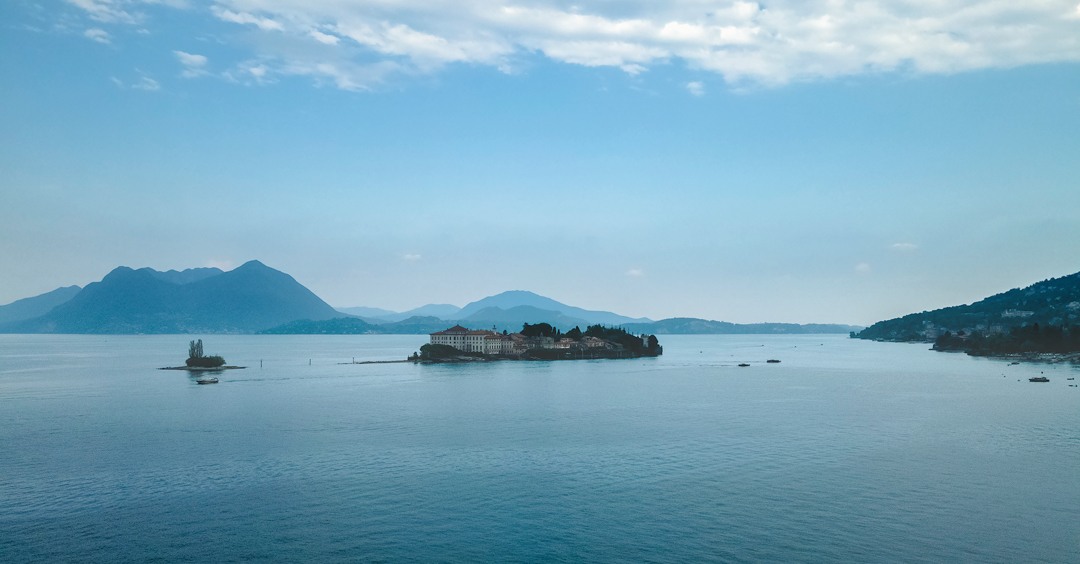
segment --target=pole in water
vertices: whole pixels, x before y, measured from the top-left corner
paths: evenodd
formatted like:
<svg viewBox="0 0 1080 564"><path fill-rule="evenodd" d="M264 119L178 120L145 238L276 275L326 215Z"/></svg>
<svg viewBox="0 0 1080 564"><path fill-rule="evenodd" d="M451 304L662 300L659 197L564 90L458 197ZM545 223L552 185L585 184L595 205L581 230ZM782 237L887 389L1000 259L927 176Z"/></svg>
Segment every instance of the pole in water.
<svg viewBox="0 0 1080 564"><path fill-rule="evenodd" d="M310 366L312 362L310 358L309 361L309 366Z"/></svg>
<svg viewBox="0 0 1080 564"><path fill-rule="evenodd" d="M260 368L264 367L263 366L263 359L260 359Z"/></svg>

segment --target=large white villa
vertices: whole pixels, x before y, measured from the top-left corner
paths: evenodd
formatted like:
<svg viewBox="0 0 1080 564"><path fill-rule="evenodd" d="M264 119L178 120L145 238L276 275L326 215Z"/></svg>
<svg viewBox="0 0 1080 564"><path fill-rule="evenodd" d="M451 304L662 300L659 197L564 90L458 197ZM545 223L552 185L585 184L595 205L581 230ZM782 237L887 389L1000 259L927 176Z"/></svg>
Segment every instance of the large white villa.
<svg viewBox="0 0 1080 564"><path fill-rule="evenodd" d="M430 334L430 344L448 345L464 352L477 352L487 354L511 354L515 352L515 340L513 336L500 334L493 331L468 329L460 325L455 326L445 330ZM521 347L518 352L524 351L524 337L514 334L521 338Z"/></svg>
<svg viewBox="0 0 1080 564"><path fill-rule="evenodd" d="M472 330L458 324L448 329L430 334L430 344L447 345L465 352L477 352L487 354L520 354L529 349L582 348L607 348L611 345L602 339L589 336L584 337L578 342L568 338L562 338L557 341L551 337L527 337L519 333L505 334L487 330Z"/></svg>

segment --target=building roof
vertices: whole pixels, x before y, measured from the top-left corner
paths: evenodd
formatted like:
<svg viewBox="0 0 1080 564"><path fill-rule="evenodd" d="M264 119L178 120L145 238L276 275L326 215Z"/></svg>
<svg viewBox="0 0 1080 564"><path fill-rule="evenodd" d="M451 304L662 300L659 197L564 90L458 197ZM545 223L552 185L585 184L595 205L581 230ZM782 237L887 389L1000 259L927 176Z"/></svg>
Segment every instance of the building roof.
<svg viewBox="0 0 1080 564"><path fill-rule="evenodd" d="M437 335L460 334L465 334L470 332L470 330L464 327L459 324L445 330L430 334L431 335Z"/></svg>

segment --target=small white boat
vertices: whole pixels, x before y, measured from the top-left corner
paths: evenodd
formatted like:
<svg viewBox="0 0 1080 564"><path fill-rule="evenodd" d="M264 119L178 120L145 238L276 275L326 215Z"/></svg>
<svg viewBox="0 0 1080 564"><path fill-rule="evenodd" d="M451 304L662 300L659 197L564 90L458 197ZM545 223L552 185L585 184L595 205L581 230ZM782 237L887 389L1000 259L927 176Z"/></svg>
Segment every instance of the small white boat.
<svg viewBox="0 0 1080 564"><path fill-rule="evenodd" d="M196 383L201 385L206 384L215 384L219 382L218 378L214 377L206 378L196 379Z"/></svg>

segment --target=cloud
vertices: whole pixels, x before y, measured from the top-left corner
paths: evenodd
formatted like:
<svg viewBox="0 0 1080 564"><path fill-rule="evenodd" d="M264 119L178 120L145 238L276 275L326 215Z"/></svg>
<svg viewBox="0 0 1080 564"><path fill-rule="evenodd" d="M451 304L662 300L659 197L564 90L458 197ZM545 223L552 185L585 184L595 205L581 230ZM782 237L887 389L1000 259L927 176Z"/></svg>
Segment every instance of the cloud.
<svg viewBox="0 0 1080 564"><path fill-rule="evenodd" d="M323 44L330 45L337 45L341 39L337 36L324 33L318 30L310 30L309 35L315 40Z"/></svg>
<svg viewBox="0 0 1080 564"><path fill-rule="evenodd" d="M131 89L147 91L157 91L161 88L159 83L155 80L142 74L136 82L128 83L114 76L109 78L118 88L125 89L129 88Z"/></svg>
<svg viewBox="0 0 1080 564"><path fill-rule="evenodd" d="M847 0L795 0L704 2L700 0L670 0L663 2L583 0L567 4L556 0L308 0L210 0L210 7L189 10L248 30L241 48L248 51L225 66L255 59L268 68L267 76L299 75L343 89L367 90L391 77L411 77L438 72L452 65L486 66L501 72L516 72L538 57L569 65L612 68L635 76L666 65L719 75L731 88L777 87L792 83L880 73L939 74L1047 63L1080 62L1080 9L1075 0L936 2L924 0L882 0L870 3ZM187 0L65 0L98 24L145 26L160 9L189 7ZM704 81L684 82L690 94L704 93Z"/></svg>
<svg viewBox="0 0 1080 564"><path fill-rule="evenodd" d="M687 90L690 94L694 96L699 97L703 96L705 92L703 83L699 81L691 81L685 85Z"/></svg>
<svg viewBox="0 0 1080 564"><path fill-rule="evenodd" d="M139 80L129 86L134 89L148 91L156 91L160 90L160 84L155 80L146 76L142 76Z"/></svg>
<svg viewBox="0 0 1080 564"><path fill-rule="evenodd" d="M129 11L126 7L137 2L121 0L67 0L67 2L83 10L93 20L104 23L137 24L143 20L142 15L136 12Z"/></svg>
<svg viewBox="0 0 1080 564"><path fill-rule="evenodd" d="M728 84L772 86L880 72L947 73L1053 62L1080 61L1080 9L1074 0L1047 0L1025 3L997 0L972 3L887 0L876 2L777 0L767 3L737 1L713 7L696 0L671 0L667 2L616 2L585 0L568 5L554 0L459 0L409 0L367 2L271 0L218 0L211 11L219 19L277 37L301 40L335 49L322 59L266 51L255 53L256 58L277 60L277 65L314 69L325 63L337 71L306 74L336 77L334 83L353 89L369 88L373 63L392 63L396 73L433 73L451 64L485 65L503 71L521 66L519 62L535 55L566 64L615 68L634 75L671 62L720 75ZM102 17L119 12L132 1L69 0ZM270 36L251 44L273 50Z"/></svg>
<svg viewBox="0 0 1080 564"><path fill-rule="evenodd" d="M402 256L402 259L407 262L416 262L422 260L422 255L418 254L408 253Z"/></svg>
<svg viewBox="0 0 1080 564"><path fill-rule="evenodd" d="M901 243L896 243L890 246L890 250L891 249L898 252L912 252L918 250L918 245L912 243L908 243L900 242Z"/></svg>
<svg viewBox="0 0 1080 564"><path fill-rule="evenodd" d="M285 29L283 24L270 18L258 16L244 12L236 12L215 6L213 9L215 16L224 21L244 25L253 25L262 30L267 31L281 31Z"/></svg>
<svg viewBox="0 0 1080 564"><path fill-rule="evenodd" d="M868 274L873 270L870 264L865 262L861 262L854 266L855 272L859 274Z"/></svg>
<svg viewBox="0 0 1080 564"><path fill-rule="evenodd" d="M184 69L180 75L186 78L194 78L199 76L203 76L208 74L205 68L208 61L207 57L202 55L189 53L183 51L175 50L173 52Z"/></svg>
<svg viewBox="0 0 1080 564"><path fill-rule="evenodd" d="M105 30L98 28L91 28L84 31L83 35L87 38L93 41L104 44L111 44L111 35Z"/></svg>
<svg viewBox="0 0 1080 564"><path fill-rule="evenodd" d="M645 276L645 270L638 268L632 268L625 272L625 276L632 278L641 278Z"/></svg>

